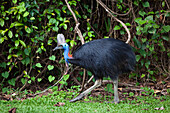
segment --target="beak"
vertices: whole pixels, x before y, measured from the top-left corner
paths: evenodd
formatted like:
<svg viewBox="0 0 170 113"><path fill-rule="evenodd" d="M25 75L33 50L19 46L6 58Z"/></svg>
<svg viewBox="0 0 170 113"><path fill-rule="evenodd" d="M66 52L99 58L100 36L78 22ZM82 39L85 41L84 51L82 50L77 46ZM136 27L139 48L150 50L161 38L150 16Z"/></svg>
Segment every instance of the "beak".
<svg viewBox="0 0 170 113"><path fill-rule="evenodd" d="M63 49L62 45L60 45L56 47L52 50L54 51L58 49Z"/></svg>

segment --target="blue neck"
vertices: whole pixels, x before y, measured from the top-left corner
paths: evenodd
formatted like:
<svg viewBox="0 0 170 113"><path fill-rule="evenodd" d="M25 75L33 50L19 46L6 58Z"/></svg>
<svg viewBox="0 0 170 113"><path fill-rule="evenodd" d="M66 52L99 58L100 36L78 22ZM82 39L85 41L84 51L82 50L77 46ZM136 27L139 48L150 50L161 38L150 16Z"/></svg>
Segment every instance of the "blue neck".
<svg viewBox="0 0 170 113"><path fill-rule="evenodd" d="M69 47L68 45L65 49L64 47L64 58L67 63L69 63L68 60L69 59L71 58L68 56L69 51Z"/></svg>

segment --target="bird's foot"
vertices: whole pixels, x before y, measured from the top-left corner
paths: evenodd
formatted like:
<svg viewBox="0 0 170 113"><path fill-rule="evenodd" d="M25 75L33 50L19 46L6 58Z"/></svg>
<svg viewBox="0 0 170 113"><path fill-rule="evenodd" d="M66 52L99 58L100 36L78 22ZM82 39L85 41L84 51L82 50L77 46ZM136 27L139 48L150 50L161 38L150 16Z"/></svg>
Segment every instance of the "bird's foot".
<svg viewBox="0 0 170 113"><path fill-rule="evenodd" d="M84 94L80 94L80 95L73 99L68 102L73 102L77 101L81 99L85 96Z"/></svg>
<svg viewBox="0 0 170 113"><path fill-rule="evenodd" d="M113 103L118 104L120 102L119 99L117 99L113 101L115 102Z"/></svg>
<svg viewBox="0 0 170 113"><path fill-rule="evenodd" d="M115 104L119 104L121 102L119 101L114 101Z"/></svg>

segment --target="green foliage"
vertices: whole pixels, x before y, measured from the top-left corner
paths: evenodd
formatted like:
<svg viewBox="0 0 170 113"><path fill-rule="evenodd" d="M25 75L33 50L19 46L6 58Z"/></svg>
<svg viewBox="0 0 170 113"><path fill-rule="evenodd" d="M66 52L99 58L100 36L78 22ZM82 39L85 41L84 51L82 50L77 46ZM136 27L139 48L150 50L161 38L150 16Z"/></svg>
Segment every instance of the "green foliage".
<svg viewBox="0 0 170 113"><path fill-rule="evenodd" d="M61 81L58 82L62 85L61 86L62 88L65 84L67 86L68 85L67 80L68 80L70 75L69 74L65 74L67 75L64 75Z"/></svg>
<svg viewBox="0 0 170 113"><path fill-rule="evenodd" d="M80 44L80 39L78 36L73 39L74 27L75 23L71 13L68 9L64 1L46 0L31 1L25 0L24 1L14 0L7 2L5 0L1 0L0 13L0 46L1 50L0 71L1 88L3 92L8 92L11 88L26 86L34 84L38 84L43 81L47 81L51 83L59 79L64 68L64 61L59 51L56 52L52 52L53 47L55 47L57 42L56 37L57 33L62 33L66 35L66 40L70 45L70 49L74 51ZM166 1L154 1L150 1L134 0L132 3L132 9L127 5L130 1L117 0L117 2L113 1L109 1L106 5L119 14L128 14L125 16L114 15L125 23L132 35L132 43L130 43L135 51L137 64L135 72L129 75L130 78L134 78L140 80L150 79L155 80L156 76L167 76L168 68L167 62L170 57L168 45L170 26L166 19L169 18L170 14L167 9ZM113 37L122 40L126 40L127 34L122 25L112 20L105 10L101 7L90 5L92 1L76 0L70 0L69 3L80 23L79 27L82 32L85 42L100 38L106 38ZM67 86L68 76L67 74L60 83L62 86ZM108 85L106 91L113 92L110 85ZM82 76L77 76L78 81L82 81ZM87 76L92 76L92 72L87 72ZM80 75L83 75L83 72L79 71ZM111 4L115 4L113 9ZM138 80L137 85L140 84Z"/></svg>
<svg viewBox="0 0 170 113"><path fill-rule="evenodd" d="M106 90L109 94L109 92L113 94L114 92L113 88L112 90L113 86L112 84L107 84L106 89L105 87L105 92Z"/></svg>
<svg viewBox="0 0 170 113"><path fill-rule="evenodd" d="M55 77L51 75L48 77L49 82L51 82L55 80Z"/></svg>
<svg viewBox="0 0 170 113"><path fill-rule="evenodd" d="M0 46L3 52L1 57L5 60L0 60L0 65L3 69L0 72L1 77L2 81L1 88L3 88L3 92L6 92L7 90L6 86L16 86L16 83L20 82L24 85L35 83L35 81L40 82L43 80L42 74L46 73L46 77L50 82L54 81L55 77L47 71L54 71L54 67L53 63L56 59L55 55L51 55L52 45L56 43L56 34L60 31L68 29L68 24L70 23L69 19L65 16L61 16L64 12L67 15L71 14L63 1L25 1L12 0L11 4L3 0L2 0L0 8ZM73 0L68 2L72 6L77 6L77 1ZM46 63L47 60L45 59L49 57L48 61L51 63L47 64ZM46 61L44 62L43 60L44 58ZM63 80L66 81L66 78Z"/></svg>
<svg viewBox="0 0 170 113"><path fill-rule="evenodd" d="M155 69L159 69L159 71L161 67L157 66L157 68L152 68L153 66L158 65L160 64L155 63L160 61L159 56L159 54L165 53L165 55L168 51L168 49L166 45L165 46L166 41L170 41L169 40L168 34L170 26L165 24L159 23L160 15L159 16L159 11L150 11L150 12L144 9L141 9L139 12L139 16L136 18L135 19L136 25L137 23L136 30L136 36L134 36L133 40L135 44L136 48L133 49L136 51L136 56L137 66L139 70L146 68L144 72L140 71L141 72L133 76L136 76L141 75L141 78L147 78L155 80L154 77L156 74L161 73ZM146 2L138 1L140 4L141 2L144 8L150 7L150 2ZM161 10L161 12L167 12L165 10ZM163 14L167 15L165 13ZM135 1L137 2L137 0Z"/></svg>
<svg viewBox="0 0 170 113"><path fill-rule="evenodd" d="M140 88L144 90L142 93L142 94L147 95L153 95L154 94L154 90L150 88L146 87L144 87Z"/></svg>

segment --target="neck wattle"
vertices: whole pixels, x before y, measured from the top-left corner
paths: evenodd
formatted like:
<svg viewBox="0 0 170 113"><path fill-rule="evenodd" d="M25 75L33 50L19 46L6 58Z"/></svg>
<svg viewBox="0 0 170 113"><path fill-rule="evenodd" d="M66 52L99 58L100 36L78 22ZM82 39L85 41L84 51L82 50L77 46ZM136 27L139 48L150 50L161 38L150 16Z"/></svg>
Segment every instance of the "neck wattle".
<svg viewBox="0 0 170 113"><path fill-rule="evenodd" d="M69 63L68 60L69 59L73 58L72 57L72 56L69 52L69 47L65 49L64 52L64 58L67 63Z"/></svg>

